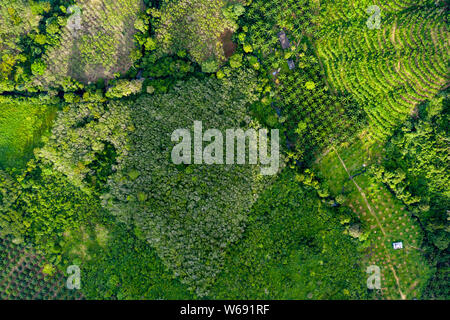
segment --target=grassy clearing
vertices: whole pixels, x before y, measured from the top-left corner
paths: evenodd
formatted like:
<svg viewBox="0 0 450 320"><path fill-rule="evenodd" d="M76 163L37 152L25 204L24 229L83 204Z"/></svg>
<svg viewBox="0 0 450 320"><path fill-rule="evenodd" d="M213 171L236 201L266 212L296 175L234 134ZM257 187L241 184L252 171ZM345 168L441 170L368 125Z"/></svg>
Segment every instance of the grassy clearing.
<svg viewBox="0 0 450 320"><path fill-rule="evenodd" d="M31 158L33 149L39 144L41 135L47 131L56 115L57 108L55 105L42 102L37 99L31 98L27 99L23 98L0 98L0 167L18 167L22 166Z"/></svg>
<svg viewBox="0 0 450 320"><path fill-rule="evenodd" d="M355 177L354 182L350 180L342 162L343 162L351 176L361 168L363 163L367 164L374 160L374 149L360 141L358 141L349 146L338 148L338 151L331 151L317 164L317 168L325 180L329 183L331 192L335 196L343 191L346 197L344 205L348 206L360 219L366 230L370 230L369 241L370 245L366 250L364 260L364 267L371 265L376 265L380 267L382 276L381 284L382 288L380 292L375 293L384 299L409 299L420 296L422 288L426 283L430 274L430 270L421 251L422 235L419 226L402 205L383 185L377 182L367 173ZM402 241L404 249L395 251L392 247L392 242Z"/></svg>
<svg viewBox="0 0 450 320"><path fill-rule="evenodd" d="M383 296L387 298L398 298L401 291L406 298L420 297L421 286L425 285L429 274L429 268L420 249L422 241L422 233L418 224L398 201L387 191L385 187L366 176L359 176L354 179L366 194L369 204L375 215L371 213L361 196L357 197L350 197L348 204L358 216L372 231L369 238L371 245L366 257L368 265L374 264L380 266L382 273L382 284ZM403 241L404 250L393 250L392 243L398 241Z"/></svg>

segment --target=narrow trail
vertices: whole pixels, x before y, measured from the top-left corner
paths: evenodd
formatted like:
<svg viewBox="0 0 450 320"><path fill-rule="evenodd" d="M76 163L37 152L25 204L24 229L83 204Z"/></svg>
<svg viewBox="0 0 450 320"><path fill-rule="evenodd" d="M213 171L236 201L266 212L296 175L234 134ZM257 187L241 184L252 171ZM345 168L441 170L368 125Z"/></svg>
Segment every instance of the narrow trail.
<svg viewBox="0 0 450 320"><path fill-rule="evenodd" d="M317 164L333 150L330 148L328 149L318 156L314 163Z"/></svg>
<svg viewBox="0 0 450 320"><path fill-rule="evenodd" d="M380 229L383 234L383 237L386 238L386 233L381 224L376 214L370 205L364 192L362 189L356 182L351 175L344 162L340 156L336 148L333 145L332 149L336 154L341 163L348 175L350 179L355 185L362 197L368 209L371 214L375 219ZM403 301L407 298L405 294L401 291L400 281L394 268L391 264L390 268L394 276L400 296Z"/></svg>
<svg viewBox="0 0 450 320"><path fill-rule="evenodd" d="M370 205L363 190L362 189L356 182L351 175L342 159L334 146L332 148L335 152L348 175L351 181L353 182L360 193L365 203L371 214L375 219L379 227L383 234L383 236L387 236L376 214Z"/></svg>

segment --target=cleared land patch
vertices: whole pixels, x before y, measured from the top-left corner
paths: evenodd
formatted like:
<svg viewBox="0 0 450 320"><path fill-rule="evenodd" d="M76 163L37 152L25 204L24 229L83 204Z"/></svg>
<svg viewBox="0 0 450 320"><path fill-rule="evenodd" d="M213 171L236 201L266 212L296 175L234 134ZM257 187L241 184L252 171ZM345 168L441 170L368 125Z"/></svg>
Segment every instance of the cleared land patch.
<svg viewBox="0 0 450 320"><path fill-rule="evenodd" d="M8 300L23 299L68 300L79 299L83 298L79 290L70 290L66 288L66 278L62 272L47 266L44 258L29 246L14 243L10 238L0 239L0 298ZM47 273L51 270L51 274Z"/></svg>
<svg viewBox="0 0 450 320"><path fill-rule="evenodd" d="M47 69L43 76L36 78L36 82L45 85L61 82L70 77L84 83L92 82L101 78L106 79L112 79L115 73L122 73L127 71L131 66L133 62L131 55L135 47L134 35L136 31L134 24L143 5L141 0L98 0L94 1L78 0L70 11L70 17L61 37L60 45L53 48L46 54L45 58Z"/></svg>

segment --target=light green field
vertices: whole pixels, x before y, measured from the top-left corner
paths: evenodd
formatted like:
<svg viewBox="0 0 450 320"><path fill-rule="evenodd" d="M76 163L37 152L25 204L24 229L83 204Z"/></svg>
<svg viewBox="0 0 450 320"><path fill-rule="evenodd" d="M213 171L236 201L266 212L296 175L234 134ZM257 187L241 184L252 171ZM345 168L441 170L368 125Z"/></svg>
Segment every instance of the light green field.
<svg viewBox="0 0 450 320"><path fill-rule="evenodd" d="M13 98L0 98L0 167L18 167L24 165L32 155L33 148L39 144L41 134L45 132L50 126L56 114L56 106L41 102L37 99Z"/></svg>

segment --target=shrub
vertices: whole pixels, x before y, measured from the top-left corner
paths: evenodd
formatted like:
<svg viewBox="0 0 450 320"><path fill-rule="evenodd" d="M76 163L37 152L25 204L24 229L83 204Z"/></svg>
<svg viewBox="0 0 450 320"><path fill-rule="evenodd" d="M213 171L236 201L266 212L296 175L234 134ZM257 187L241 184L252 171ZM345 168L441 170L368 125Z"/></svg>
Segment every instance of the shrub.
<svg viewBox="0 0 450 320"><path fill-rule="evenodd" d="M110 88L107 91L105 95L108 98L120 98L129 96L135 94L140 93L142 90L143 80L132 80L120 79Z"/></svg>
<svg viewBox="0 0 450 320"><path fill-rule="evenodd" d="M31 70L34 75L43 75L47 68L45 63L41 60L35 60L31 66Z"/></svg>
<svg viewBox="0 0 450 320"><path fill-rule="evenodd" d="M202 63L201 68L202 66L202 71L206 73L213 73L217 71L218 67L218 65L216 61L214 60L210 60Z"/></svg>
<svg viewBox="0 0 450 320"><path fill-rule="evenodd" d="M232 55L229 61L230 62L230 66L235 69L240 68L242 65L242 58L243 58L242 54L237 54Z"/></svg>

